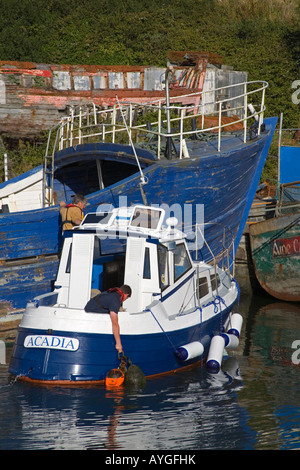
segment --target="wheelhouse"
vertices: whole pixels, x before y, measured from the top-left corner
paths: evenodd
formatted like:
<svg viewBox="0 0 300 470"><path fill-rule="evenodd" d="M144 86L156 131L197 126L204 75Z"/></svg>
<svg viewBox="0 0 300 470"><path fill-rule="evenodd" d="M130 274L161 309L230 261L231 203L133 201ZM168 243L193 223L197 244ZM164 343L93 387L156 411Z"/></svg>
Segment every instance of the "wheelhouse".
<svg viewBox="0 0 300 470"><path fill-rule="evenodd" d="M65 240L56 281L53 302L57 306L78 309L83 309L90 298L98 293L123 284L134 286L131 298L126 301L126 310L131 313L143 311L150 305L159 300L168 309L171 297L173 305L179 304L179 314L194 310L196 306L205 303L213 294L217 295L221 285L228 287L229 283L223 271L217 272L212 268L201 263L201 274L195 277L196 264L192 261L185 239L185 235L175 228L176 222L173 218L167 219L167 227L163 227L165 213L163 209L141 206L136 206L133 208L115 209L109 212L87 214L80 227L70 232Z"/></svg>

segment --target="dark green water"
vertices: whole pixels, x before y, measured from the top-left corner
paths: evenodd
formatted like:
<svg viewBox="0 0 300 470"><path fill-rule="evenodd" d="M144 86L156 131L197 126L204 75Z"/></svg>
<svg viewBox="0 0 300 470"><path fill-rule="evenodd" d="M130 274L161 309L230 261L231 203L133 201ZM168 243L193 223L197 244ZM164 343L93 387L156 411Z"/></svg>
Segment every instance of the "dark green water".
<svg viewBox="0 0 300 470"><path fill-rule="evenodd" d="M84 450L88 449L115 450L169 450L234 449L238 450L281 449L300 449L300 335L300 305L289 304L263 297L241 298L239 312L245 317L239 346L223 364L223 371L217 375L209 375L204 367L147 381L145 388L141 390L106 390L104 386L85 388L44 387L12 382L8 376L8 365L0 365L0 450L26 449ZM11 345L7 344L7 361L10 353Z"/></svg>

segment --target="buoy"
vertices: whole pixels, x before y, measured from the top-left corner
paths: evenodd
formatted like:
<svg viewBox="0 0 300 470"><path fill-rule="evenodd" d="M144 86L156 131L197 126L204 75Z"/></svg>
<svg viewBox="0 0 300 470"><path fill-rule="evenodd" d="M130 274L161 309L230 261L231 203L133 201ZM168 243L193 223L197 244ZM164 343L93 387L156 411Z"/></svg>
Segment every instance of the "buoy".
<svg viewBox="0 0 300 470"><path fill-rule="evenodd" d="M194 342L190 343L189 343L180 347L176 350L175 354L178 360L182 361L186 361L202 355L204 351L204 347L201 342L197 341Z"/></svg>
<svg viewBox="0 0 300 470"><path fill-rule="evenodd" d="M144 387L146 383L146 378L140 367L132 363L131 359L129 357L125 356L123 352L118 354L118 357L120 361L119 369L113 369L108 373L110 376L107 380L110 387L115 386L121 386L124 381L124 386L139 387ZM117 374L118 376L117 380L115 380L114 374ZM122 378L116 371L121 372Z"/></svg>
<svg viewBox="0 0 300 470"><path fill-rule="evenodd" d="M225 341L222 335L217 335L212 338L210 346L206 365L208 370L213 373L218 373L221 367L222 360L223 356L223 352L225 347Z"/></svg>
<svg viewBox="0 0 300 470"><path fill-rule="evenodd" d="M105 379L105 383L106 387L110 388L111 387L118 387L122 385L124 381L125 377L124 373L122 370L118 369L111 369L107 374Z"/></svg>
<svg viewBox="0 0 300 470"><path fill-rule="evenodd" d="M136 387L141 388L145 386L146 382L146 378L140 367L136 365L131 363L129 366L127 371L125 375L125 381L124 385L127 386Z"/></svg>
<svg viewBox="0 0 300 470"><path fill-rule="evenodd" d="M228 328L227 334L231 334L236 336L239 338L242 326L243 321L243 317L240 314L236 313L230 317L229 326L229 330Z"/></svg>

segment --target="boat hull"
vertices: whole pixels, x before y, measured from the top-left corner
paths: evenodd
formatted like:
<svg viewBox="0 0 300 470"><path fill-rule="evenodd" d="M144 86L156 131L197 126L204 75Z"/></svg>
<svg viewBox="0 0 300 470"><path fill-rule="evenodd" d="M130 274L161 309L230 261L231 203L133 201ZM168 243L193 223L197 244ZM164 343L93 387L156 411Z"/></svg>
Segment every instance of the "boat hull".
<svg viewBox="0 0 300 470"><path fill-rule="evenodd" d="M6 303L9 309L13 309L25 308L26 304L36 296L41 295L48 291L52 286L53 281L56 277L59 261L58 255L52 255L48 256L40 257L30 259L8 262L0 266L1 279L0 280L0 303Z"/></svg>
<svg viewBox="0 0 300 470"><path fill-rule="evenodd" d="M20 380L51 383L71 383L75 384L103 382L108 371L119 366L119 361L112 334L107 334L52 330L48 332L44 329L26 328L20 326L10 361L9 372ZM210 343L213 336L223 331L223 327L232 309L233 304L206 321L184 329L148 334L128 334L122 335L122 342L125 353L134 364L138 365L146 376L164 374L190 366L207 356ZM201 342L204 347L203 355L187 361L181 362L176 358L175 352L178 347L196 340ZM59 342L64 349L55 348Z"/></svg>
<svg viewBox="0 0 300 470"><path fill-rule="evenodd" d="M181 208L183 217L184 206L189 204L192 209L191 228L197 222L196 205L202 205L204 209L205 239L215 256L223 251L224 245L228 246L224 237L224 227L226 227L226 234L230 240L234 239L234 249L236 250L242 235L272 138L277 118L265 119L266 131L256 138L244 144L242 137L224 137L221 152L217 151L216 142L201 143L195 141L190 144L190 158L156 161L144 168L144 174L149 183L144 188L148 204L163 204L171 209ZM4 269L6 263L26 258L28 269L33 269L37 257L56 255L60 252L62 244L61 228L59 218L59 205L47 208L8 214L0 214L1 229L0 260L0 272ZM111 204L116 208L120 203L120 197L126 198L124 205L138 204L143 203L139 185L141 175L137 173L122 181L88 196L88 212L95 211L100 204ZM25 271L16 271L15 276L11 281L4 270L0 287L0 300L9 300L14 308L24 308L27 302L36 295L38 278L32 286L32 291L23 289L24 283L28 277ZM193 259L208 261L212 256L206 245L199 246L193 245L190 249ZM55 276L46 273L41 276L42 285L49 284L44 291L48 291ZM25 293L22 298L13 291L13 284L18 285L20 291ZM107 150L101 150L101 144L98 144L99 157L107 154ZM119 158L120 145L114 158ZM78 152L84 150L78 146Z"/></svg>
<svg viewBox="0 0 300 470"><path fill-rule="evenodd" d="M249 229L252 255L257 279L262 287L272 296L281 300L300 302L300 214L296 213L278 217L251 225Z"/></svg>

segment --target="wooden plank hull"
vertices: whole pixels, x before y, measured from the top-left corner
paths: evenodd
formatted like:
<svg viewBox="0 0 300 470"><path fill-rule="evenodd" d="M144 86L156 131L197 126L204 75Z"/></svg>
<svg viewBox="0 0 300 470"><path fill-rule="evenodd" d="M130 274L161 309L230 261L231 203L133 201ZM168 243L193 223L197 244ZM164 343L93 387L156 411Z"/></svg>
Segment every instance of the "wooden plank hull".
<svg viewBox="0 0 300 470"><path fill-rule="evenodd" d="M62 116L70 106L79 106L94 103L99 106L111 107L116 103L116 88L119 100L130 102L144 103L165 98L164 84L165 68L150 66L108 65L40 64L29 62L0 60L0 130L2 135L18 138L31 138L39 135L59 122ZM185 53L171 54L179 65L175 66L177 81L176 86L171 88L170 93L172 97L180 96L180 102L184 102L182 95L203 90L206 77L207 64L221 64L223 59L215 54L204 52L188 52L191 59L187 62L184 58ZM247 73L243 72L217 68L210 68L209 73L208 86L213 77L217 87L230 84L234 76L234 84L247 80Z"/></svg>
<svg viewBox="0 0 300 470"><path fill-rule="evenodd" d="M244 144L242 137L229 137L223 140L222 150L218 153L215 142L195 142L190 150L190 158L154 161L143 169L149 183L144 187L148 204L167 205L170 209L180 207L183 213L185 205L190 205L192 210L191 228L195 231L196 216L196 204L204 206L205 239L215 256L223 251L224 245L228 246L228 241L234 239L235 251L242 235L276 125L277 118L265 119L266 131L257 138ZM59 218L59 205L47 208L6 214L0 214L0 269L1 276L0 289L0 299L11 301L14 308L23 308L32 297L37 294L38 283L45 292L50 290L56 261L52 262L50 271L43 270L34 275L28 273L36 272L36 257L40 257L40 262L49 262L49 257L58 255L62 245L62 236ZM143 203L140 190L140 173L138 172L104 189L88 195L87 212L96 211L99 204L111 204L115 207L119 207L119 197L126 197L126 205ZM192 256L196 259L207 261L212 257L205 243L200 249L191 249ZM106 158L107 154L101 148L99 143L99 152L95 158ZM26 286L30 277L32 281L32 290ZM115 157L120 159L119 145ZM227 240L224 239L224 227L226 227ZM20 270L20 262L27 266ZM13 277L8 273L14 267ZM20 287L17 292L12 286Z"/></svg>
<svg viewBox="0 0 300 470"><path fill-rule="evenodd" d="M260 284L270 295L281 300L298 302L300 299L300 212L282 216L267 220L251 225L249 229L252 255L257 278Z"/></svg>

